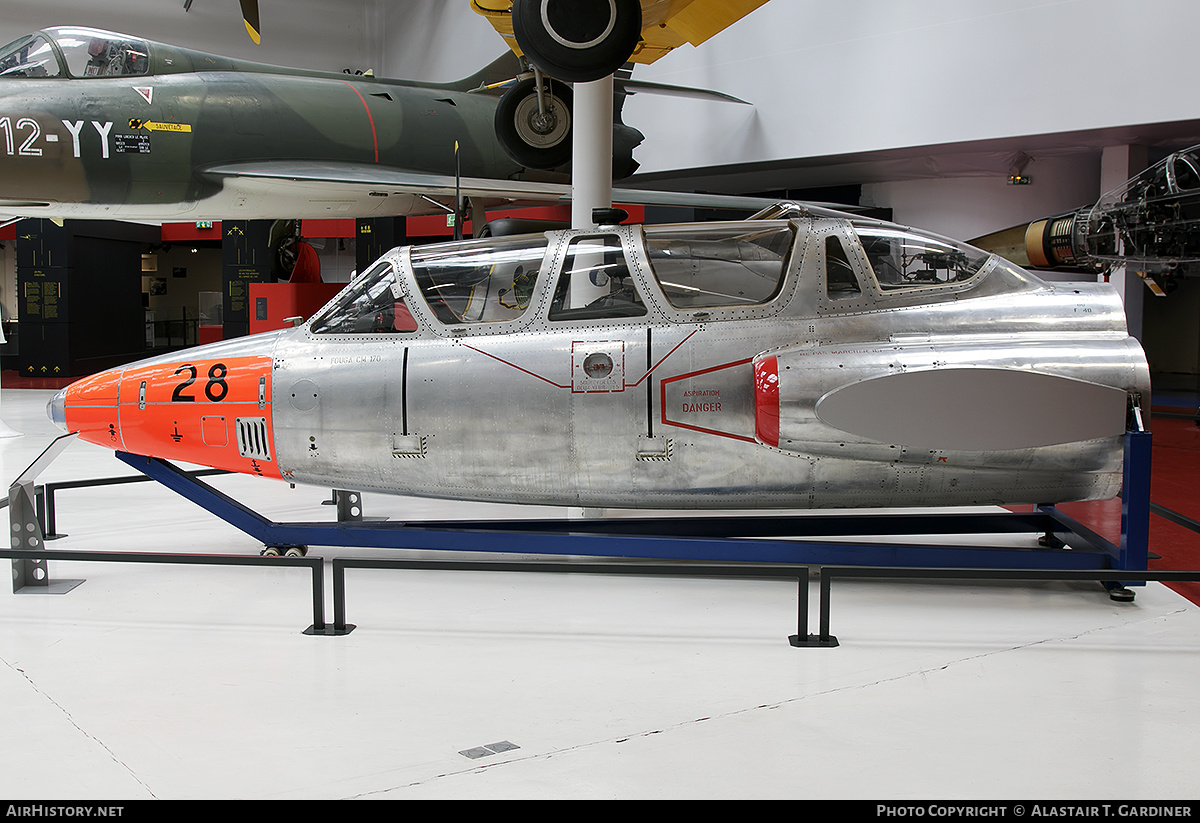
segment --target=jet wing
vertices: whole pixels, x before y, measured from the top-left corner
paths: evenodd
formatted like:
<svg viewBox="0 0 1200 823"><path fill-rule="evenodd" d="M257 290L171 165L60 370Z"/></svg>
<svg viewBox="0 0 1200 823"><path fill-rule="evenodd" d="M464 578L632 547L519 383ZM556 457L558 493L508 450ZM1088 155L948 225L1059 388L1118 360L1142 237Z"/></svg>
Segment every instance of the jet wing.
<svg viewBox="0 0 1200 823"><path fill-rule="evenodd" d="M650 64L674 49L685 44L698 46L764 4L768 0L641 0L642 16L642 28L640 41L630 60L635 63ZM512 0L470 0L473 10L487 19L515 54L522 55L513 32L511 12Z"/></svg>
<svg viewBox="0 0 1200 823"><path fill-rule="evenodd" d="M268 162L226 164L209 168L204 174L223 183L223 201L234 200L226 216L231 217L240 211L261 216L281 209L264 207L272 201L283 203L288 217L309 219L344 216L364 217L446 213L453 211L456 192L484 209L570 203L571 185L559 183L465 177L457 180L454 176L350 164L320 163ZM621 204L732 209L756 211L773 204L775 200L728 195L613 188L613 201Z"/></svg>
<svg viewBox="0 0 1200 823"><path fill-rule="evenodd" d="M748 101L722 92L644 81L628 79L614 80L615 85L622 91L628 94L646 93L677 97L728 102L746 105L754 105Z"/></svg>

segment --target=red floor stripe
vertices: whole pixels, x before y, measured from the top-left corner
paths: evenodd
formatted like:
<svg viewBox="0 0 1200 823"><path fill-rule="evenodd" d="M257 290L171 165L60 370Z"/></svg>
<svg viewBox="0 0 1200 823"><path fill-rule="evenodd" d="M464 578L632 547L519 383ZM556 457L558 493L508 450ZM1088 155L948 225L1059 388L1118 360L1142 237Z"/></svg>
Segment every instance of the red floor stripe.
<svg viewBox="0 0 1200 823"><path fill-rule="evenodd" d="M30 389L56 389L63 388L81 377L59 378L47 378L25 377L12 370L5 370L0 373L0 389L17 389L21 388Z"/></svg>
<svg viewBox="0 0 1200 823"><path fill-rule="evenodd" d="M1200 481L1200 428L1193 419L1169 418L1158 417L1152 421L1152 433L1153 451L1151 461L1151 500L1157 504L1194 520L1200 520L1200 496L1197 492Z"/></svg>
<svg viewBox="0 0 1200 823"><path fill-rule="evenodd" d="M1200 520L1200 438L1200 428L1194 418L1170 418L1152 417L1153 449L1151 461L1151 502L1194 520ZM1156 515L1152 515L1150 527L1150 550L1161 558L1149 562L1150 569L1175 570L1200 570L1200 534ZM1200 606L1200 583L1179 582L1167 586Z"/></svg>
<svg viewBox="0 0 1200 823"><path fill-rule="evenodd" d="M1194 419L1157 417L1152 419L1151 503L1200 522L1200 429ZM1151 514L1149 552L1159 557L1150 559L1148 567L1155 570L1200 570L1200 534L1156 514ZM1060 504L1059 509L1112 542L1118 542L1120 535L1121 499ZM1168 583L1168 587L1200 606L1200 583Z"/></svg>

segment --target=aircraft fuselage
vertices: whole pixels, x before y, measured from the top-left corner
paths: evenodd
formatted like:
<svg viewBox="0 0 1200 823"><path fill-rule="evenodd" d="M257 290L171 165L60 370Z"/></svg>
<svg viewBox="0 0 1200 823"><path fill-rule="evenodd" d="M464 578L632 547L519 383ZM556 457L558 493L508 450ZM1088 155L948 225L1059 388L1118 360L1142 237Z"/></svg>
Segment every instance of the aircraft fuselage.
<svg viewBox="0 0 1200 823"><path fill-rule="evenodd" d="M347 169L393 169L454 176L456 141L463 176L504 179L520 171L499 146L492 126L497 98L444 87L355 75L296 71L233 61L154 43L140 74L71 76L60 66L57 76L0 77L0 215L160 221L178 219L353 217L405 213L406 208L388 200L386 188L316 198L316 202L238 189L236 178L213 170L252 166L259 161L319 163Z"/></svg>
<svg viewBox="0 0 1200 823"><path fill-rule="evenodd" d="M1126 410L1150 389L1144 355L1127 332L1116 292L1094 284L1047 285L1000 259L886 224L810 216L788 221L608 228L398 249L383 258L305 326L159 357L79 381L57 397L51 416L86 440L120 450L304 483L460 499L603 507L736 508L894 506L1017 503L1112 497L1120 486Z"/></svg>
<svg viewBox="0 0 1200 823"><path fill-rule="evenodd" d="M29 96L29 81L0 81L0 210L34 216L46 212L73 218L148 220L260 217L273 209L248 194L224 190L221 178L204 172L220 165L288 160L380 165L443 174L454 174L454 141L458 140L463 174L501 178L519 170L500 150L491 132L493 98L365 82L361 78L329 79L209 72L150 78L145 85L129 80L91 79L84 92L77 81L40 80L36 99ZM312 204L292 201L285 210L288 217L369 216L385 205L383 195L367 200L350 196ZM20 206L24 203L45 203L49 206Z"/></svg>

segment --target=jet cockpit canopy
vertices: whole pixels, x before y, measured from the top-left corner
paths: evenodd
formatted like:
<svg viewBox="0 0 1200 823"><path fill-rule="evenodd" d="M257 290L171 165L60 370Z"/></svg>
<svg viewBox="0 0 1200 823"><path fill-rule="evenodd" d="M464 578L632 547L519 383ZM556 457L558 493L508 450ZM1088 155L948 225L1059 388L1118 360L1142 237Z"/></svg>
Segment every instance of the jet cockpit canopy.
<svg viewBox="0 0 1200 823"><path fill-rule="evenodd" d="M146 75L149 70L149 55L147 42L138 38L97 29L77 27L55 27L19 38L0 49L0 78L84 77L117 77Z"/></svg>

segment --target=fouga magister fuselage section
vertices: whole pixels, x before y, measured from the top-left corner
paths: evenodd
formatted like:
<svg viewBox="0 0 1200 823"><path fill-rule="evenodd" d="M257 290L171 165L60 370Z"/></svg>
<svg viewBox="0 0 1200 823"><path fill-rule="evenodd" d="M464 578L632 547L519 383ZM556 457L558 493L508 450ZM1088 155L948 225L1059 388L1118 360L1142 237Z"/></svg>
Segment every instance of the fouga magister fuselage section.
<svg viewBox="0 0 1200 823"><path fill-rule="evenodd" d="M858 507L1048 502L1111 497L1119 490L1127 416L1149 393L1148 368L1114 290L1099 284L1048 284L994 255L923 232L825 211L792 207L743 222L616 226L400 248L386 254L305 325L157 357L77 381L50 402L50 415L62 428L110 449L305 483L445 498L596 507L675 508Z"/></svg>

